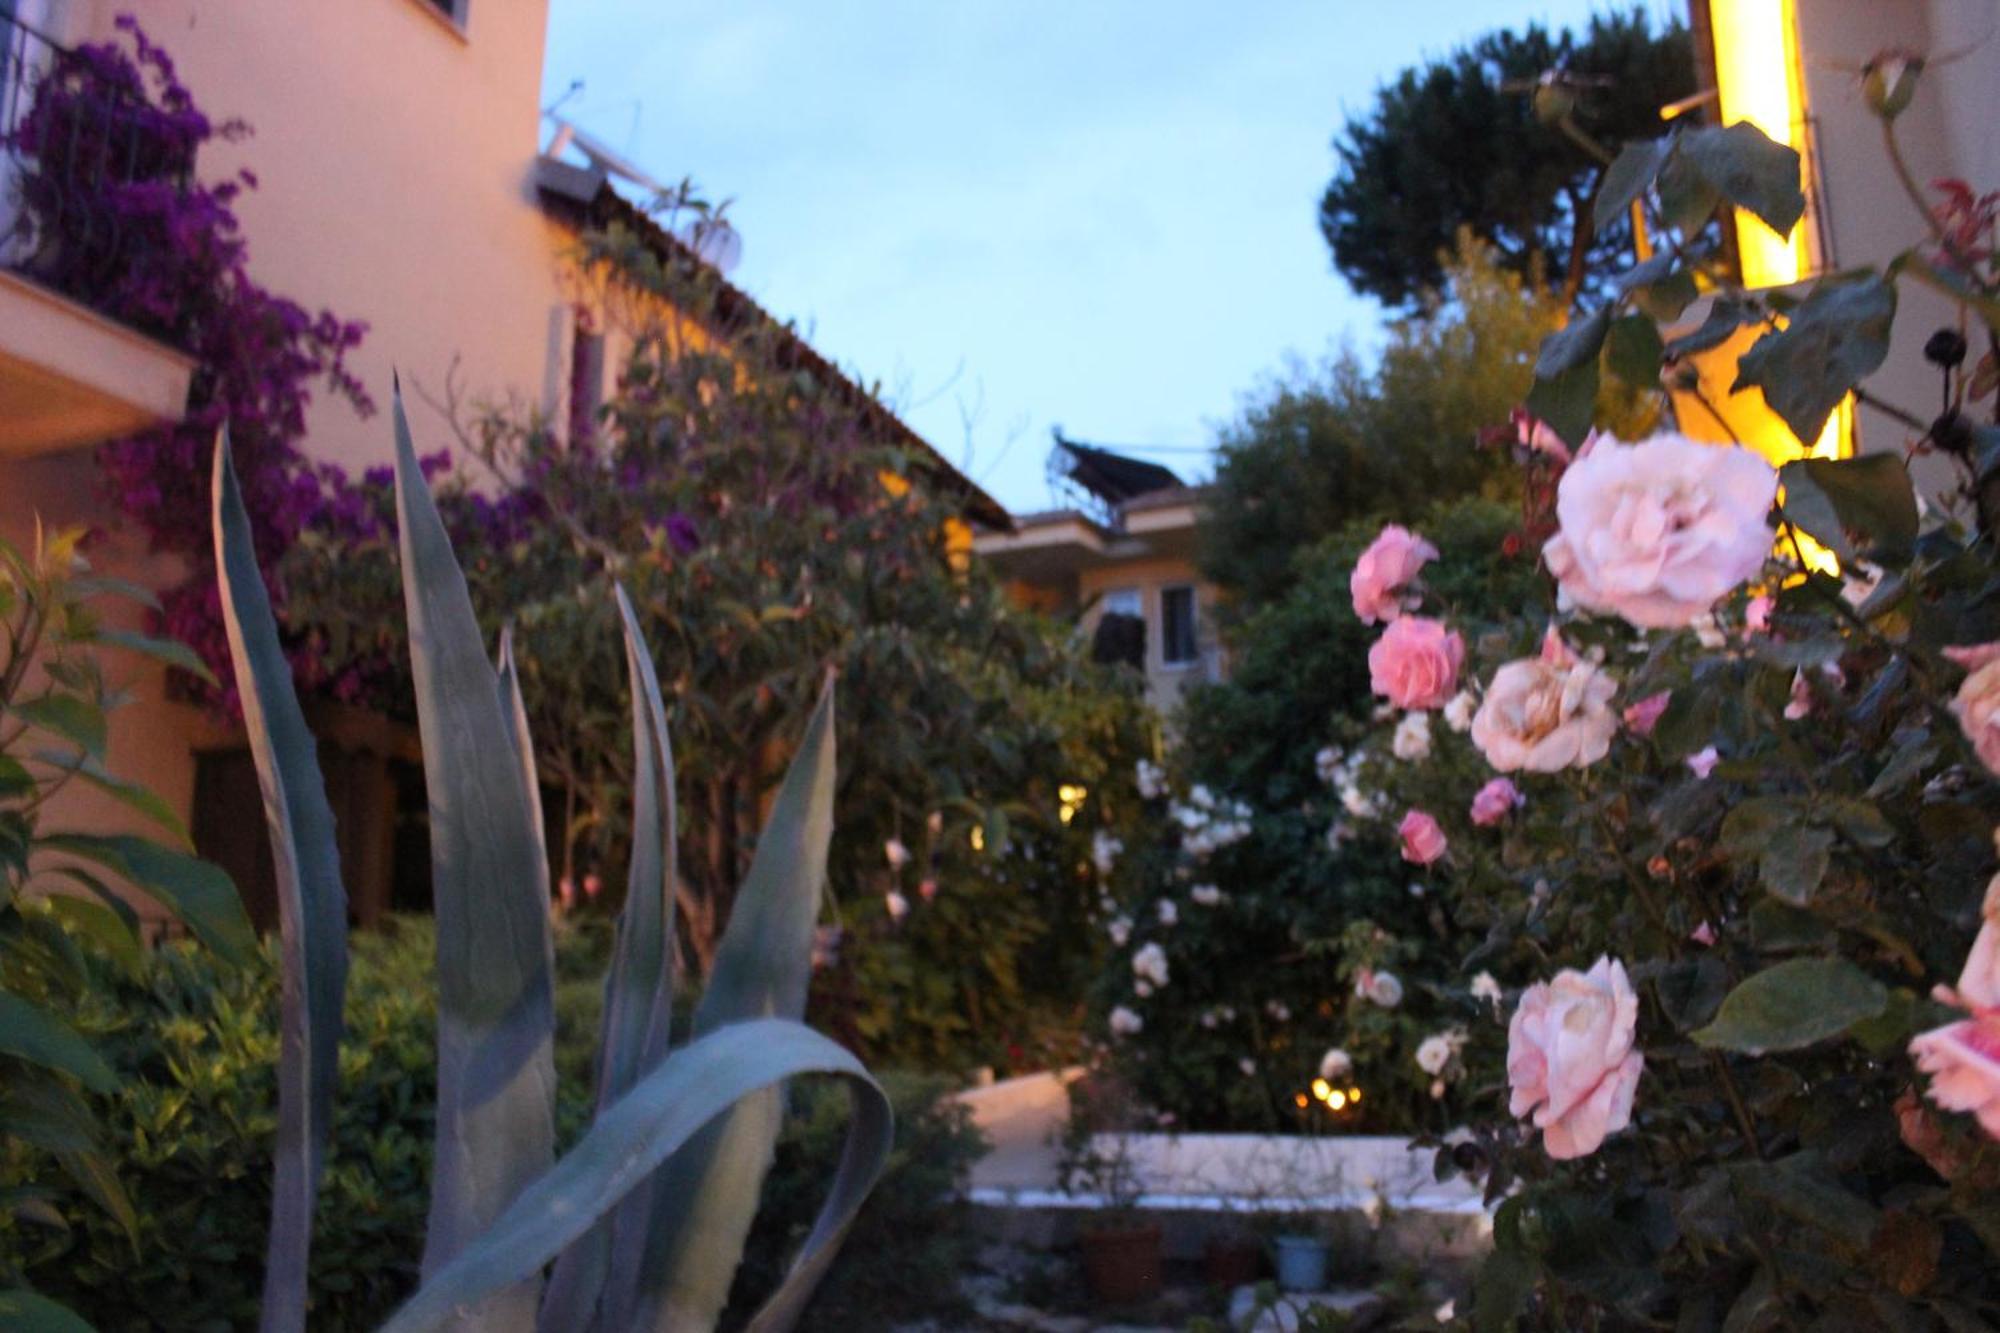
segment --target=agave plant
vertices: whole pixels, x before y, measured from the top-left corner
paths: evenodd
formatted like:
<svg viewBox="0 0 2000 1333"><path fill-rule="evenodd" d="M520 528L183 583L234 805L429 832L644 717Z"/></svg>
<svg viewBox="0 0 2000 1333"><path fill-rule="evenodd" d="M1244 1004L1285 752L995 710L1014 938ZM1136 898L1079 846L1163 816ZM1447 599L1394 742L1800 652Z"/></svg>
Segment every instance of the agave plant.
<svg viewBox="0 0 2000 1333"><path fill-rule="evenodd" d="M851 1054L801 1024L831 829L835 766L832 680L826 686L763 831L686 1044L670 1050L676 821L673 764L655 672L623 588L617 590L631 681L635 765L632 863L606 987L593 1124L567 1155L554 1156L553 973L547 862L533 753L508 640L489 663L463 577L419 469L398 395L395 470L405 597L430 811L438 949L438 1093L433 1186L419 1290L384 1326L395 1333L444 1328L516 1331L710 1330L724 1306L771 1158L788 1078L826 1073L846 1080L855 1110L842 1160L816 1225L785 1279L750 1326L775 1332L793 1325L888 1156L892 1130L888 1099ZM225 435L214 459L214 533L226 623L278 872L283 980L279 1134L262 1325L272 1332L305 1328L311 1217L333 1107L346 966L345 909L330 808L258 569Z"/></svg>

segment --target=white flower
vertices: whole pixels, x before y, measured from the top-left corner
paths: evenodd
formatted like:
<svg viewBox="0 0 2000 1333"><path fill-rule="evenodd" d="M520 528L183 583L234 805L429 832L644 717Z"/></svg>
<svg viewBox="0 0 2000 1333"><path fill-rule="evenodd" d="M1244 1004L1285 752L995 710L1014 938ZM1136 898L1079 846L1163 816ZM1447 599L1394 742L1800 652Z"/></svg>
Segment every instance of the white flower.
<svg viewBox="0 0 2000 1333"><path fill-rule="evenodd" d="M1164 770L1158 765L1147 759L1141 758L1136 764L1136 780L1139 793L1143 799L1152 800L1166 795L1167 787Z"/></svg>
<svg viewBox="0 0 2000 1333"><path fill-rule="evenodd" d="M1129 917L1120 914L1107 923L1106 931L1114 946L1122 948L1128 942L1133 923Z"/></svg>
<svg viewBox="0 0 2000 1333"><path fill-rule="evenodd" d="M1420 1045L1415 1054L1415 1062L1424 1072L1433 1076L1440 1076L1465 1043L1467 1034L1461 1029L1453 1029L1428 1036Z"/></svg>
<svg viewBox="0 0 2000 1333"><path fill-rule="evenodd" d="M1470 991L1472 999L1487 1001L1493 1004L1497 1009L1503 1001L1502 989L1496 979L1489 971L1482 971L1476 975L1471 984Z"/></svg>
<svg viewBox="0 0 2000 1333"><path fill-rule="evenodd" d="M1448 1299L1435 1309L1434 1315L1437 1322L1441 1324L1449 1324L1455 1317L1455 1299Z"/></svg>
<svg viewBox="0 0 2000 1333"><path fill-rule="evenodd" d="M1346 1079L1353 1069L1353 1060L1343 1048L1328 1048L1323 1055L1319 1065L1319 1075L1323 1078L1335 1082Z"/></svg>
<svg viewBox="0 0 2000 1333"><path fill-rule="evenodd" d="M1159 922L1164 927L1172 927L1178 922L1178 911L1176 903L1170 899L1160 899L1156 906L1156 910Z"/></svg>
<svg viewBox="0 0 2000 1333"><path fill-rule="evenodd" d="M1342 787L1339 796L1345 811L1356 819L1373 819L1378 813L1376 802L1356 786L1349 784Z"/></svg>
<svg viewBox="0 0 2000 1333"><path fill-rule="evenodd" d="M1203 1027L1211 1030L1217 1028L1222 1020L1219 1011L1213 1008L1209 1008L1200 1015L1200 1022Z"/></svg>
<svg viewBox="0 0 2000 1333"><path fill-rule="evenodd" d="M1204 810L1212 809L1215 804L1215 799L1210 789L1204 784L1196 784L1190 789L1189 796L1190 801L1197 807Z"/></svg>
<svg viewBox="0 0 2000 1333"><path fill-rule="evenodd" d="M1273 999L1267 1002L1265 1008L1268 1015L1275 1021L1281 1023L1289 1021L1291 1013L1288 1005L1280 1000Z"/></svg>
<svg viewBox="0 0 2000 1333"><path fill-rule="evenodd" d="M1258 1067L1256 1061L1249 1057L1242 1057L1238 1063L1238 1067L1245 1077L1254 1077Z"/></svg>
<svg viewBox="0 0 2000 1333"><path fill-rule="evenodd" d="M885 906L888 914L892 921L901 922L909 912L909 903L907 899L902 893L892 890L885 895Z"/></svg>
<svg viewBox="0 0 2000 1333"><path fill-rule="evenodd" d="M1115 866L1117 858L1124 850L1123 841L1107 831L1100 829L1093 835L1092 852L1092 859L1100 875L1109 875Z"/></svg>
<svg viewBox="0 0 2000 1333"><path fill-rule="evenodd" d="M1131 960L1131 966L1135 976L1149 981L1158 986L1166 986L1170 979L1168 960L1162 947L1156 942L1149 942L1136 951Z"/></svg>
<svg viewBox="0 0 2000 1333"><path fill-rule="evenodd" d="M1315 767L1320 780L1330 785L1336 780L1341 768L1343 752L1339 747L1328 746L1320 749L1315 756Z"/></svg>
<svg viewBox="0 0 2000 1333"><path fill-rule="evenodd" d="M1444 705L1442 712L1445 721L1453 732L1462 734L1469 729L1477 708L1477 699L1470 690L1461 690Z"/></svg>
<svg viewBox="0 0 2000 1333"><path fill-rule="evenodd" d="M1432 745L1429 713L1420 711L1406 713L1395 729L1392 741L1392 751L1397 758L1409 762L1420 761L1429 757Z"/></svg>
<svg viewBox="0 0 2000 1333"><path fill-rule="evenodd" d="M1113 1008L1108 1015L1108 1024L1112 1033L1121 1036L1137 1035L1143 1029L1144 1023L1141 1016L1127 1007L1121 1005Z"/></svg>
<svg viewBox="0 0 2000 1333"><path fill-rule="evenodd" d="M1372 1189L1364 1202L1361 1210L1372 1228L1379 1228L1386 1214L1386 1203L1379 1190Z"/></svg>
<svg viewBox="0 0 2000 1333"><path fill-rule="evenodd" d="M1212 907L1221 904L1224 896L1221 890L1214 884L1200 884L1190 890L1190 899L1199 906Z"/></svg>
<svg viewBox="0 0 2000 1333"><path fill-rule="evenodd" d="M1383 1008L1397 1008L1404 997L1403 985L1394 974L1386 972L1369 973L1364 997Z"/></svg>
<svg viewBox="0 0 2000 1333"><path fill-rule="evenodd" d="M1328 850L1337 853L1343 844L1356 836L1352 825L1344 820L1337 820L1329 827L1325 836L1325 842Z"/></svg>
<svg viewBox="0 0 2000 1333"><path fill-rule="evenodd" d="M899 870L908 864L911 859L911 854L899 838L891 837L884 845L885 860L892 869Z"/></svg>
<svg viewBox="0 0 2000 1333"><path fill-rule="evenodd" d="M1142 979L1134 982L1134 994L1141 999L1150 998L1154 992L1154 987L1150 982Z"/></svg>

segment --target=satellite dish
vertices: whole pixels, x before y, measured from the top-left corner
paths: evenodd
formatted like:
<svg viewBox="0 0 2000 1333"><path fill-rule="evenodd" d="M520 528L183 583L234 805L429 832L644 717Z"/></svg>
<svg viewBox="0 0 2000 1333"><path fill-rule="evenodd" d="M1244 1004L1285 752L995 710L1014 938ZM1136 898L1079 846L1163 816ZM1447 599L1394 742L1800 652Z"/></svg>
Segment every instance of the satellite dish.
<svg viewBox="0 0 2000 1333"><path fill-rule="evenodd" d="M742 251L741 234L723 218L705 217L689 223L681 229L680 238L701 260L726 276L740 263Z"/></svg>

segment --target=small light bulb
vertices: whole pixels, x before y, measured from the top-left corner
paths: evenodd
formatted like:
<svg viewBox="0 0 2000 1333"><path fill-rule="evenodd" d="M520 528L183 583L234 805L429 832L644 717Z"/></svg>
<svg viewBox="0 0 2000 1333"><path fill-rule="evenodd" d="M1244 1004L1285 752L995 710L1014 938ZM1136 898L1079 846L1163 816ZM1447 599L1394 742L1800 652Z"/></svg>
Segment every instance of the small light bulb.
<svg viewBox="0 0 2000 1333"><path fill-rule="evenodd" d="M1296 1105L1301 1109L1306 1108L1309 1104L1309 1099L1305 1094L1301 1093L1295 1096Z"/></svg>
<svg viewBox="0 0 2000 1333"><path fill-rule="evenodd" d="M1337 1111L1343 1110L1347 1103L1347 1096L1339 1090L1334 1090L1327 1099L1327 1104L1332 1110Z"/></svg>
<svg viewBox="0 0 2000 1333"><path fill-rule="evenodd" d="M1313 1080L1311 1087L1313 1097L1324 1102L1332 1092L1332 1088L1329 1082L1323 1078Z"/></svg>
<svg viewBox="0 0 2000 1333"><path fill-rule="evenodd" d="M1347 1090L1347 1099L1351 1102L1358 1103L1362 1097L1362 1091L1357 1087L1352 1087Z"/></svg>

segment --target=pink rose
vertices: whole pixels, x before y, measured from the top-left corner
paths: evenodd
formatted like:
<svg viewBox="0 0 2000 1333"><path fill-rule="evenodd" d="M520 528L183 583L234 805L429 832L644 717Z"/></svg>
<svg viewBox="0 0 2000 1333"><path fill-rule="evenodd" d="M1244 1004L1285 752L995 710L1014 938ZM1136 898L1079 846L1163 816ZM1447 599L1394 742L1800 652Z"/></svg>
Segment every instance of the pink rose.
<svg viewBox="0 0 2000 1333"><path fill-rule="evenodd" d="M1412 808L1403 818L1398 826L1403 860L1426 866L1438 861L1447 851L1447 839L1436 819L1422 809Z"/></svg>
<svg viewBox="0 0 2000 1333"><path fill-rule="evenodd" d="M1503 821L1513 809L1524 803L1525 799L1509 778L1497 776L1488 782L1475 794L1470 807L1470 817L1475 826L1490 827Z"/></svg>
<svg viewBox="0 0 2000 1333"><path fill-rule="evenodd" d="M1937 1105L1948 1111L1973 1113L1988 1136L2000 1140L2000 1012L1989 1012L1919 1034L1910 1042L1909 1051L1921 1072L1932 1076L1927 1095Z"/></svg>
<svg viewBox="0 0 2000 1333"><path fill-rule="evenodd" d="M1622 963L1601 956L1587 974L1566 968L1550 982L1533 984L1523 995L1510 1023L1507 1073L1511 1092L1510 1113L1518 1118L1532 1114L1532 1123L1543 1132L1544 1149L1556 1160L1579 1158L1595 1152L1608 1134L1627 1127L1644 1060L1634 1043L1639 1003Z"/></svg>
<svg viewBox="0 0 2000 1333"><path fill-rule="evenodd" d="M1946 655L1958 663L1980 662L1963 681L1951 705L1952 710L1982 763L1991 771L2000 774L2000 655L1982 661L1980 656L1990 650L2000 651L2000 645L1984 645L1976 648L1946 649Z"/></svg>
<svg viewBox="0 0 2000 1333"><path fill-rule="evenodd" d="M1622 714L1626 727L1635 735L1642 738L1650 735L1671 702L1671 691L1661 691L1629 705Z"/></svg>
<svg viewBox="0 0 2000 1333"><path fill-rule="evenodd" d="M1617 683L1590 662L1578 659L1552 637L1539 657L1512 661L1499 668L1472 723L1470 736L1492 766L1503 773L1521 770L1545 773L1596 763L1607 755L1620 718L1609 708Z"/></svg>
<svg viewBox="0 0 2000 1333"><path fill-rule="evenodd" d="M1788 701L1783 711L1784 717L1789 720L1800 720L1809 716L1813 708L1813 698L1810 687L1801 670L1795 670L1795 675L1790 690Z"/></svg>
<svg viewBox="0 0 2000 1333"><path fill-rule="evenodd" d="M1713 947L1718 937L1711 923L1704 919L1689 935L1690 940L1704 947Z"/></svg>
<svg viewBox="0 0 2000 1333"><path fill-rule="evenodd" d="M1544 557L1568 601L1591 610L1615 614L1642 628L1683 628L1707 612L1714 602L1763 568L1773 542L1766 519L1776 494L1777 474L1762 458L1747 450L1698 443L1676 434L1661 434L1631 446L1606 437L1565 471L1557 489L1558 532L1544 547Z"/></svg>
<svg viewBox="0 0 2000 1333"><path fill-rule="evenodd" d="M1775 607L1774 598L1768 594L1761 594L1749 600L1745 610L1745 633L1768 633L1770 617Z"/></svg>
<svg viewBox="0 0 2000 1333"><path fill-rule="evenodd" d="M1406 615L1394 621L1371 648L1368 655L1372 691L1387 698L1396 708L1426 710L1442 707L1454 692L1466 650L1461 636L1436 619Z"/></svg>
<svg viewBox="0 0 2000 1333"><path fill-rule="evenodd" d="M1685 762L1696 778L1706 780L1721 759L1715 746L1710 745L1686 758Z"/></svg>
<svg viewBox="0 0 2000 1333"><path fill-rule="evenodd" d="M1392 524L1386 526L1359 558L1350 576L1350 587L1355 613L1363 622L1371 624L1396 620L1403 615L1404 607L1398 592L1417 577L1422 567L1440 554L1433 545L1400 525Z"/></svg>

